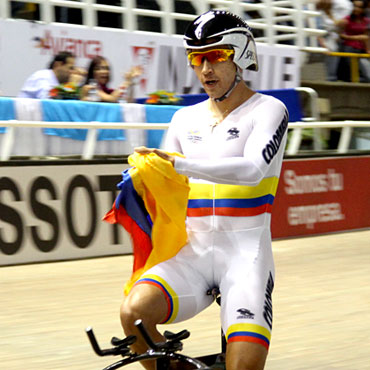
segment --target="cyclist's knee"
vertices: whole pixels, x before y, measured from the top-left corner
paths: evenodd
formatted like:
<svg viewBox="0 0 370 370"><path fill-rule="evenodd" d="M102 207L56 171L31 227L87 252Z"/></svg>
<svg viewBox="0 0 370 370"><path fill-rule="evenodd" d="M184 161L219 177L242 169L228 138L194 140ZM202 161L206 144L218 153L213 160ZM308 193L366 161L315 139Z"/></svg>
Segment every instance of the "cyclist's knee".
<svg viewBox="0 0 370 370"><path fill-rule="evenodd" d="M140 297L135 294L130 295L126 297L125 298L121 305L120 312L121 324L122 322L123 327L128 326L132 326L137 319L142 319L144 314L142 305L140 302Z"/></svg>
<svg viewBox="0 0 370 370"><path fill-rule="evenodd" d="M155 288L149 286L142 285L133 288L129 295L124 300L121 306L120 313L121 322L125 332L131 332L135 322L137 319L141 319L148 325L155 325L161 322L167 316L167 306L165 298L162 292ZM152 310L154 306L156 309Z"/></svg>

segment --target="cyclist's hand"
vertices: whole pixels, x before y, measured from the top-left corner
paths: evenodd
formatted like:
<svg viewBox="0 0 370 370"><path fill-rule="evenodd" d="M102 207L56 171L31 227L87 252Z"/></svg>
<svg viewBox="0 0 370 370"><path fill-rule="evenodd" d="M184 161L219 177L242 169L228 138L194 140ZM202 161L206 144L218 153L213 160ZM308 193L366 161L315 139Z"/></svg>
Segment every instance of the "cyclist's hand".
<svg viewBox="0 0 370 370"><path fill-rule="evenodd" d="M136 152L140 154L147 154L154 153L160 157L168 161L174 166L175 159L174 156L168 154L164 151L159 149L153 148L142 147L144 146L140 147L138 147L134 149L135 151Z"/></svg>

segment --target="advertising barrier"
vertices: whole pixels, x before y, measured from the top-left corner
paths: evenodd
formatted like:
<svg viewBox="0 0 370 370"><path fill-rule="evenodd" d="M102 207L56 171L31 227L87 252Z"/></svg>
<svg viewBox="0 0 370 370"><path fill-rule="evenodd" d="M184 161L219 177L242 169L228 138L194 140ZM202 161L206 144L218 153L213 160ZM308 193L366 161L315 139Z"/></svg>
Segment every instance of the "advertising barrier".
<svg viewBox="0 0 370 370"><path fill-rule="evenodd" d="M100 220L111 207L116 195L116 185L121 179L121 173L128 165L123 163L114 164L86 164L82 163L68 164L37 165L9 167L0 167L0 265L42 261L49 261L84 258L103 255L127 254L131 252L130 242L124 230L116 225L110 225Z"/></svg>
<svg viewBox="0 0 370 370"><path fill-rule="evenodd" d="M370 156L354 156L349 157L285 160L283 166L275 202L273 206L272 221L272 232L273 238L282 238L296 236L311 235L370 227Z"/></svg>
<svg viewBox="0 0 370 370"><path fill-rule="evenodd" d="M25 162L21 165L8 165L4 162L0 167L0 265L10 265L31 262L63 260L132 253L130 241L123 228L100 221L105 213L110 210L117 193L116 184L121 181L121 172L129 166L122 160L113 159L96 161ZM272 230L273 238L282 238L350 230L370 227L370 155L365 156L288 160L284 160L278 191L272 213Z"/></svg>

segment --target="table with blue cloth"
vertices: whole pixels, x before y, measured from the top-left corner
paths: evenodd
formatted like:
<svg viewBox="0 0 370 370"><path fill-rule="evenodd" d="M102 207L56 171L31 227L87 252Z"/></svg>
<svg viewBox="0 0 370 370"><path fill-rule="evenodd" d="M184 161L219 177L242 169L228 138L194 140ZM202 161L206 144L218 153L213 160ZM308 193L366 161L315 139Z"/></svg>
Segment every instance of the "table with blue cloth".
<svg viewBox="0 0 370 370"><path fill-rule="evenodd" d="M0 120L38 121L53 122L84 122L169 123L174 113L181 106L162 106L139 104L123 104L99 103L65 100L43 100L15 98L0 98ZM81 155L88 129L46 128L16 127L14 143L11 156L42 156ZM94 154L108 154L121 155L130 154L134 147L142 145L153 147L160 147L165 130L151 130L131 129L127 130L117 129L99 129L97 135L97 141ZM0 127L0 147L7 131L7 127Z"/></svg>
<svg viewBox="0 0 370 370"><path fill-rule="evenodd" d="M138 103L132 104L97 103L72 100L44 100L0 97L0 120L38 121L53 122L115 122L138 123L169 123L174 113L183 106L195 104L208 98L206 94L196 94L194 95L182 95L181 105L152 105L144 104L146 99L137 99ZM16 127L14 137L14 144L11 152L11 156L44 156L81 155L87 134L87 129ZM164 136L164 130L120 129L98 129L97 140L94 153L99 154L124 155L132 153L134 147L143 145L150 147L160 147ZM284 102L289 110L290 122L301 121L302 113L298 92L293 89L283 89L279 90L260 91L263 93L274 96ZM0 148L3 143L7 127L0 127Z"/></svg>

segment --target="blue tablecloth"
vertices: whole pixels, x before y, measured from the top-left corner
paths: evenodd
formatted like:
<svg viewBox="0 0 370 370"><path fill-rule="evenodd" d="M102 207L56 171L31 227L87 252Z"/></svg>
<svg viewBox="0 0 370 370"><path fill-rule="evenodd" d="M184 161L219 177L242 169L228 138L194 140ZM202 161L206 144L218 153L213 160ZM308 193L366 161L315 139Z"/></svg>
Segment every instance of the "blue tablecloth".
<svg viewBox="0 0 370 370"><path fill-rule="evenodd" d="M133 104L122 104L100 103L66 100L40 100L38 105L34 104L40 111L38 116L45 122L134 122L161 123L169 123L175 111L181 108L181 106L177 106ZM14 119L29 120L34 120L34 114L27 117L27 109L20 114L17 114L17 109L22 103L22 99L0 98L0 120L10 120ZM68 139L83 141L86 139L87 129L72 129L64 128L60 129L50 128L46 128L42 130L45 135L56 136ZM126 136L124 130L112 129L99 129L97 141L116 140L126 140ZM164 132L164 130L147 130L147 142L144 144L150 147L159 147L161 143ZM24 103L34 103L27 99L23 99ZM4 133L6 128L0 128L0 133ZM138 117L144 117L138 121Z"/></svg>
<svg viewBox="0 0 370 370"><path fill-rule="evenodd" d="M119 104L99 103L81 101L65 100L42 100L42 112L44 121L53 122L124 122L124 113ZM54 135L77 140L86 140L87 129L64 129L45 128L44 133L48 135ZM124 130L105 129L99 129L98 131L97 140L125 140Z"/></svg>
<svg viewBox="0 0 370 370"><path fill-rule="evenodd" d="M169 123L171 120L173 115L177 110L181 108L181 106L174 106L146 105L146 113L147 123ZM157 148L160 146L164 134L164 130L149 130L147 137L147 146Z"/></svg>
<svg viewBox="0 0 370 370"><path fill-rule="evenodd" d="M105 103L100 103L66 100L41 100L37 109L41 111L39 115L44 121L85 122L97 121L98 122L138 122L136 116L141 117L144 122L151 123L169 123L173 115L181 106L136 104L132 105ZM276 97L285 103L289 112L289 122L302 121L302 112L299 94L295 89L281 89L275 90L259 91L262 93ZM87 133L87 129L59 129L46 128L42 131L46 135L57 136L74 140L84 141ZM0 120L20 119L17 114L20 102L20 100L16 106L15 99L2 97L0 100ZM124 130L102 129L98 131L98 141L121 140L126 140ZM147 147L159 147L163 138L164 130L147 130ZM196 94L194 95L182 95L182 106L187 105L192 105L208 98L206 94ZM145 99L138 99L139 104L145 102ZM4 133L6 128L0 128L0 133ZM139 114L131 115L133 111ZM22 118L25 119L23 111ZM30 120L35 119L30 116Z"/></svg>
<svg viewBox="0 0 370 370"><path fill-rule="evenodd" d="M16 119L15 109L14 104L14 100L10 98L0 98L0 120L12 120ZM3 127L0 127L0 133L4 133L7 129Z"/></svg>

